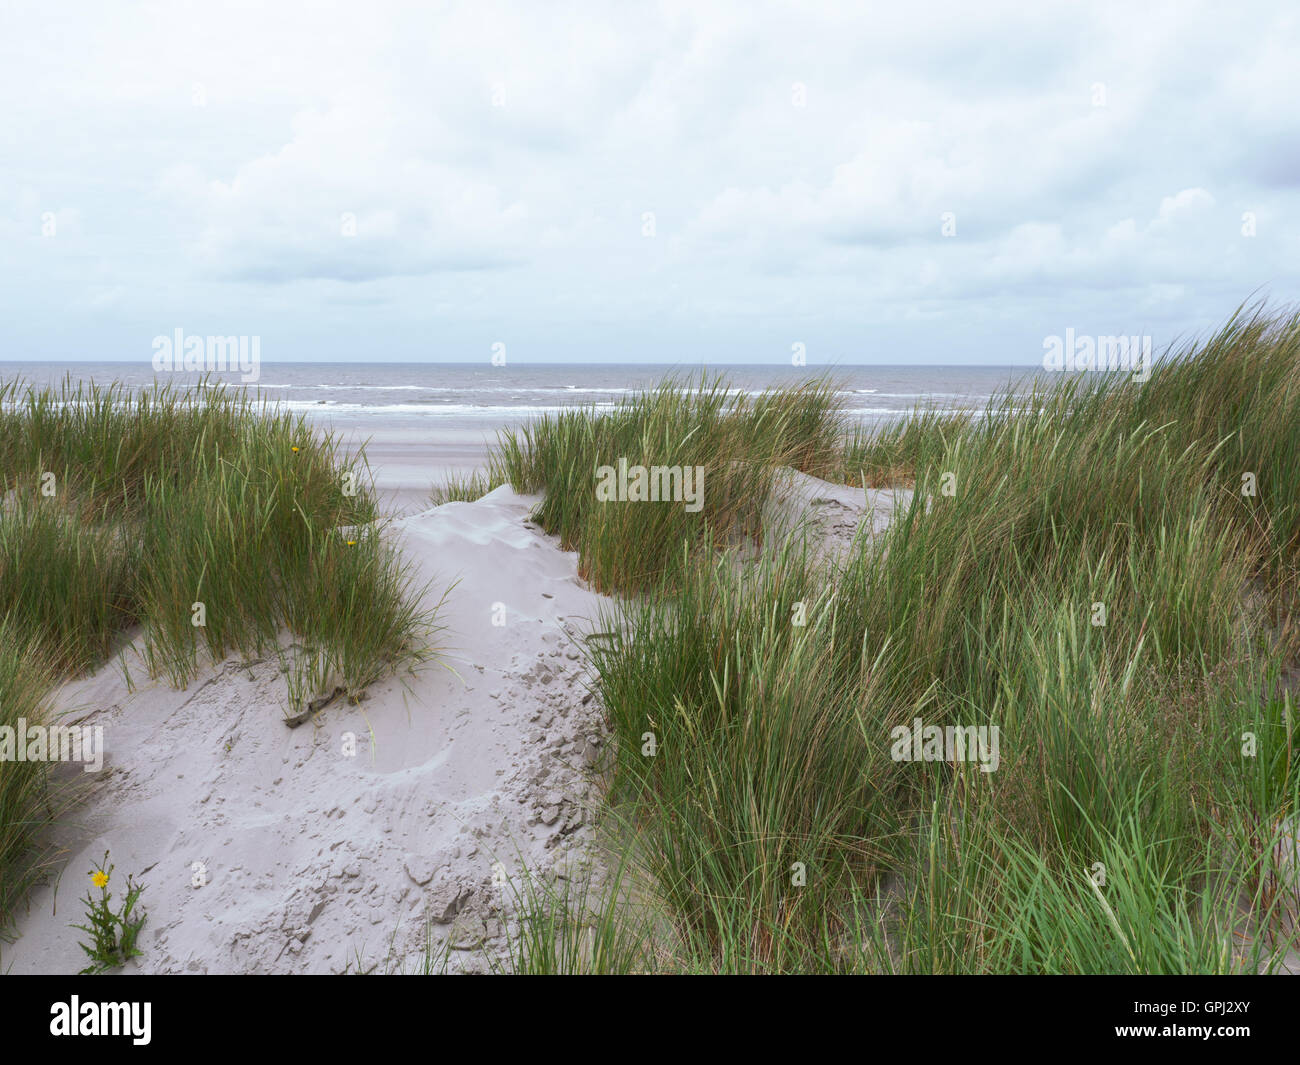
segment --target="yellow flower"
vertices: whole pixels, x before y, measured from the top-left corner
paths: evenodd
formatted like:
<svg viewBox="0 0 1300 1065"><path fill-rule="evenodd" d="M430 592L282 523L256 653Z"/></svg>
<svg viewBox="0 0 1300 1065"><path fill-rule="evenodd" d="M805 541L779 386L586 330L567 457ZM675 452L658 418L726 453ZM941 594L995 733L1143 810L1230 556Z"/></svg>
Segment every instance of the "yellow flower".
<svg viewBox="0 0 1300 1065"><path fill-rule="evenodd" d="M101 870L96 870L90 874L93 883L96 887L103 888L109 881L109 876Z"/></svg>
<svg viewBox="0 0 1300 1065"><path fill-rule="evenodd" d="M348 546L354 546L356 545L358 541L354 540L348 540L346 542Z"/></svg>
<svg viewBox="0 0 1300 1065"><path fill-rule="evenodd" d="M292 451L296 453L300 451L300 448L297 446L292 446Z"/></svg>

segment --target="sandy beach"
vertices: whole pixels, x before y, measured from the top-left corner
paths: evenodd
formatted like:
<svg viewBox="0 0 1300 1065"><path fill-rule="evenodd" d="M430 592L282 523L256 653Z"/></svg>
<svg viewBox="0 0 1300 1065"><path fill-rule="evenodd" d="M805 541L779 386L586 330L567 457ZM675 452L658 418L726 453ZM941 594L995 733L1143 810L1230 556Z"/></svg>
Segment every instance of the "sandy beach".
<svg viewBox="0 0 1300 1065"><path fill-rule="evenodd" d="M336 431L347 455L355 455L363 445L376 490L385 511L395 516L410 515L426 508L432 486L452 476L464 476L484 467L489 449L495 441L498 430L519 422L517 418L489 417L446 424L424 425L396 424L381 417L332 417L313 420Z"/></svg>

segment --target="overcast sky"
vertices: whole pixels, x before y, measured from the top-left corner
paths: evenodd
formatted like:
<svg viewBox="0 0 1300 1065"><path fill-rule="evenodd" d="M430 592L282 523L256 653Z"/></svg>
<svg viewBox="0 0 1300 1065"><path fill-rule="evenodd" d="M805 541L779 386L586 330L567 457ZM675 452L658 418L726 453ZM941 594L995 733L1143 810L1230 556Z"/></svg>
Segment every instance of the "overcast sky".
<svg viewBox="0 0 1300 1065"><path fill-rule="evenodd" d="M0 359L149 359L156 334L260 335L263 359L486 361L501 342L511 361L786 363L800 342L811 365L852 362L1037 364L1050 333L1151 333L1157 344L1206 330L1258 290L1283 303L1300 293L1300 7L1289 2L1216 4L886 3L356 3L2 3L0 20Z"/></svg>

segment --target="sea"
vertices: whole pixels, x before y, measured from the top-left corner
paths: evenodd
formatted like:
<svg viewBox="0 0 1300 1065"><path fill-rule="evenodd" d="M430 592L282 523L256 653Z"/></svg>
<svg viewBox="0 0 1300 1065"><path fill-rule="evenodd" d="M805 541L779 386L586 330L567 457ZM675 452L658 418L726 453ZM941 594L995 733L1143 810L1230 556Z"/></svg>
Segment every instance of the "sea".
<svg viewBox="0 0 1300 1065"><path fill-rule="evenodd" d="M637 392L670 380L678 387L698 385L703 375L722 378L735 395L795 384L823 375L832 381L846 418L867 423L887 422L923 409L981 411L996 393L1054 385L1053 376L1027 367L863 365L817 368L762 365L732 365L711 369L695 366L580 364L507 365L439 363L293 363L262 363L256 382L242 382L239 372L211 373L207 379L245 390L265 403L341 424L356 420L453 429L514 423L579 405L607 409ZM129 362L42 363L0 362L0 380L20 379L37 384L117 381L135 390L163 382L186 388L200 382L204 374L156 372L148 361Z"/></svg>

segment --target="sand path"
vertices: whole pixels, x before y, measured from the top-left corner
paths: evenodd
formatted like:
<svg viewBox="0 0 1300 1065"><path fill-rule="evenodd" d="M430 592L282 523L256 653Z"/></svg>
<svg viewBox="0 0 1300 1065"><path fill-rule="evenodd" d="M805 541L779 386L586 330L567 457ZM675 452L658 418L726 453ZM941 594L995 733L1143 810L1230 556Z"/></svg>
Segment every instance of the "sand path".
<svg viewBox="0 0 1300 1065"><path fill-rule="evenodd" d="M598 702L590 697L575 638L603 602L576 577L576 558L526 520L534 500L502 487L476 503L452 503L405 519L393 528L403 550L438 594L457 578L443 611L447 668L434 664L417 675L377 682L357 706L336 700L315 723L290 730L283 722L286 692L276 657L249 666L230 658L180 692L133 671L139 689L130 693L116 662L60 690L57 703L83 724L102 725L107 756L101 773L59 766L64 776L84 777L90 794L58 827L60 881L37 889L17 924L18 942L0 947L0 970L16 973L73 973L84 964L71 923L80 922L89 872L109 849L118 888L129 872L145 882L143 956L126 967L132 972L330 972L417 966L429 926L436 948L451 940L450 969L481 969L503 933L502 891L493 884L494 862L516 875L521 861L541 874L567 869L593 832L582 805L592 791L586 767L598 758L603 743ZM355 737L355 755L345 753L348 733Z"/></svg>

